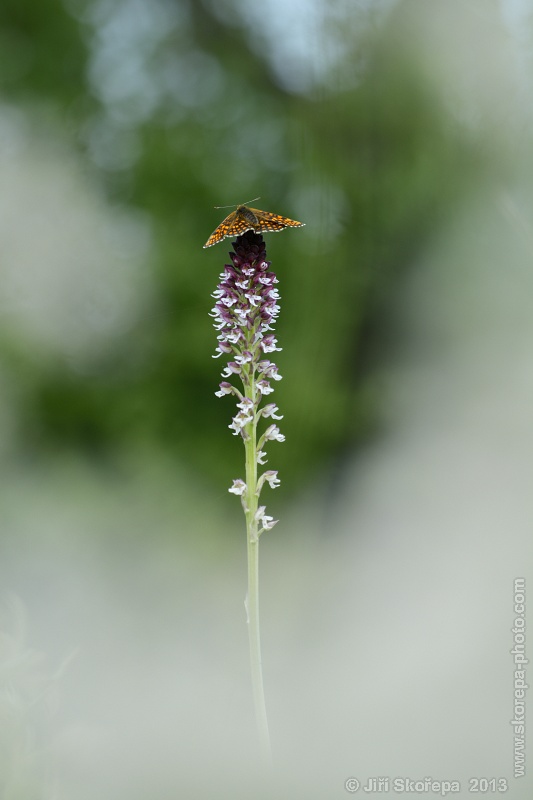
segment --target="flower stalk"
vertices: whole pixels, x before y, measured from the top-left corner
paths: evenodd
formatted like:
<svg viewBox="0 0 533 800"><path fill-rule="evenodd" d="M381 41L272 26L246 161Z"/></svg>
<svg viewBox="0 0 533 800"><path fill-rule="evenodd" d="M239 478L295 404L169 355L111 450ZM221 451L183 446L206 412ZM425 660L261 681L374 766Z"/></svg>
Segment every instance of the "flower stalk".
<svg viewBox="0 0 533 800"><path fill-rule="evenodd" d="M213 295L216 301L211 313L215 328L219 331L216 357L225 355L230 359L222 372L223 378L217 396L232 394L237 398L237 412L229 426L235 435L241 435L245 450L245 479L235 479L229 491L240 497L246 521L248 567L248 588L246 600L252 685L257 727L262 755L265 762L270 763L270 743L262 674L259 616L259 540L261 535L272 528L278 521L267 515L265 506L259 504L260 496L266 482L273 489L279 485L277 471L268 469L258 474L258 467L266 463L265 447L270 440L285 441L275 422L270 424L263 433L258 434L258 424L264 419L280 420L275 403L261 404L264 397L274 391L270 382L282 379L275 364L269 360L268 355L280 349L272 332L274 323L279 313L277 278L269 269L263 237L249 230L234 242L234 252L230 253L232 264L226 265L218 286ZM237 378L242 382L242 390L226 380Z"/></svg>

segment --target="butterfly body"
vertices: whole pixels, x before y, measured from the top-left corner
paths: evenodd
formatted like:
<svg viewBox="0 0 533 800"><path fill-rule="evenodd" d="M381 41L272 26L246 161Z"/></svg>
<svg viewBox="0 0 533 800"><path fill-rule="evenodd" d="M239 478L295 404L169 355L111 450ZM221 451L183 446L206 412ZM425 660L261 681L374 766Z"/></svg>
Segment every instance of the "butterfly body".
<svg viewBox="0 0 533 800"><path fill-rule="evenodd" d="M211 235L204 246L206 248L215 245L227 237L239 236L249 230L259 233L280 231L287 227L300 227L305 224L274 213L264 211L243 205L238 205L236 210L230 213L219 225Z"/></svg>

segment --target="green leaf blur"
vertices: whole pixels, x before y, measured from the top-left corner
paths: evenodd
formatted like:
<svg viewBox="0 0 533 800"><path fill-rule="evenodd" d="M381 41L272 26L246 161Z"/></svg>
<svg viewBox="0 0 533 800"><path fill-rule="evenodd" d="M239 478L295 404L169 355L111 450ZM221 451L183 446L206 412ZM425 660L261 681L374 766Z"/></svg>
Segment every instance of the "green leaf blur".
<svg viewBox="0 0 533 800"><path fill-rule="evenodd" d="M83 362L60 351L43 353L8 323L0 330L0 348L6 379L19 399L17 437L25 452L39 454L76 448L105 460L123 446L152 444L173 453L207 482L223 486L242 470L242 446L229 433L233 403L215 398L222 362L212 360L216 338L208 315L217 277L227 259L227 242L204 252L201 246L225 214L212 207L242 202L259 195L258 207L305 221L306 228L266 237L268 255L279 278L283 306L277 334L283 351L276 360L284 377L274 398L283 414L287 442L270 455L283 480L283 491L292 492L325 464L341 458L344 451L380 433L380 389L371 375L391 344L390 321L394 316L394 299L417 252L455 202L490 163L490 149L478 150L451 121L403 45L398 29L417 16L410 3L400 3L387 19L355 12L317 42L317 53L333 49L332 63L306 77L270 45L236 0L220 4L156 0L148 12L139 4L84 0L5 0L0 7L2 54L1 97L5 106L24 110L35 134L76 157L109 206L148 226L150 242L141 266L148 278L147 299L120 332L102 339Z"/></svg>

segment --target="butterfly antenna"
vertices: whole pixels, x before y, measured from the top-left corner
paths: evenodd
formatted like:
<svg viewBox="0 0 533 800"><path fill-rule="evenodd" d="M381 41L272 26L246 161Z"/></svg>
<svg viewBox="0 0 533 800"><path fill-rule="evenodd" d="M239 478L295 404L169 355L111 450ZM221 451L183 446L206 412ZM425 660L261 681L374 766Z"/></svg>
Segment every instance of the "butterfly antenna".
<svg viewBox="0 0 533 800"><path fill-rule="evenodd" d="M245 202L245 203L229 205L225 206L213 207L216 209L233 208L237 206L238 205L246 205L247 203L254 202L260 199L260 197L257 197L252 199Z"/></svg>

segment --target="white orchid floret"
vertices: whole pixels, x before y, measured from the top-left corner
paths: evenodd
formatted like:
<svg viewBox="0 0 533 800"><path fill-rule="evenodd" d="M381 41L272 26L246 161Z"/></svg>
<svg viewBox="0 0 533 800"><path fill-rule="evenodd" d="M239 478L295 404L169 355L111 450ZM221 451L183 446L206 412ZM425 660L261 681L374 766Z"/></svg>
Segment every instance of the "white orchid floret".
<svg viewBox="0 0 533 800"><path fill-rule="evenodd" d="M220 341L216 348L216 353L211 357L217 358L224 354L226 355L232 352L231 346L224 341Z"/></svg>
<svg viewBox="0 0 533 800"><path fill-rule="evenodd" d="M232 423L228 426L234 433L234 435L242 434L244 432L243 430L249 423L253 421L253 414L245 410L241 410L238 414L233 417Z"/></svg>
<svg viewBox="0 0 533 800"><path fill-rule="evenodd" d="M215 396L222 397L229 394L237 393L237 391L232 385L227 382L221 382L219 391L215 392Z"/></svg>
<svg viewBox="0 0 533 800"><path fill-rule="evenodd" d="M253 359L253 355L249 350L245 350L240 354L235 357L235 362L240 365L251 362Z"/></svg>
<svg viewBox="0 0 533 800"><path fill-rule="evenodd" d="M246 492L247 488L246 483L241 479L234 479L232 485L228 491L236 495L241 496Z"/></svg>
<svg viewBox="0 0 533 800"><path fill-rule="evenodd" d="M263 531L271 530L278 521L273 518L265 513L266 507L261 505L257 510L255 515L255 519L261 527L258 532L259 536Z"/></svg>
<svg viewBox="0 0 533 800"><path fill-rule="evenodd" d="M260 465L264 465L267 463L266 454L264 451L260 450L257 453L257 464Z"/></svg>
<svg viewBox="0 0 533 800"><path fill-rule="evenodd" d="M272 393L274 390L268 381L263 379L257 382L256 385L262 395L266 395Z"/></svg>
<svg viewBox="0 0 533 800"><path fill-rule="evenodd" d="M248 397L241 397L240 401L237 403L237 407L241 409L246 415L250 416L250 422L252 418L251 413L254 407L254 402Z"/></svg>
<svg viewBox="0 0 533 800"><path fill-rule="evenodd" d="M271 489L275 489L280 485L280 481L278 478L278 470L267 470L263 475L264 480L269 483Z"/></svg>
<svg viewBox="0 0 533 800"><path fill-rule="evenodd" d="M263 338L260 344L261 349L265 354L277 351L281 351L281 348L277 347L277 340L272 334ZM276 372L278 368L274 365L271 366L276 368Z"/></svg>
<svg viewBox="0 0 533 800"><path fill-rule="evenodd" d="M280 481L278 478L278 472L275 470L266 470L260 477L257 484L256 495L259 496L265 482L267 482L273 490L280 485Z"/></svg>
<svg viewBox="0 0 533 800"><path fill-rule="evenodd" d="M273 424L268 427L263 436L264 440L275 440L281 442L285 441L285 435L281 434L280 430L277 425Z"/></svg>
<svg viewBox="0 0 533 800"><path fill-rule="evenodd" d="M241 367L235 362L228 362L228 363L221 373L222 377L230 377L234 374L239 375L241 371Z"/></svg>
<svg viewBox="0 0 533 800"><path fill-rule="evenodd" d="M276 413L279 409L275 403L269 403L263 407L259 413L265 418L272 417L270 418L279 420L283 419L283 415L277 415Z"/></svg>

